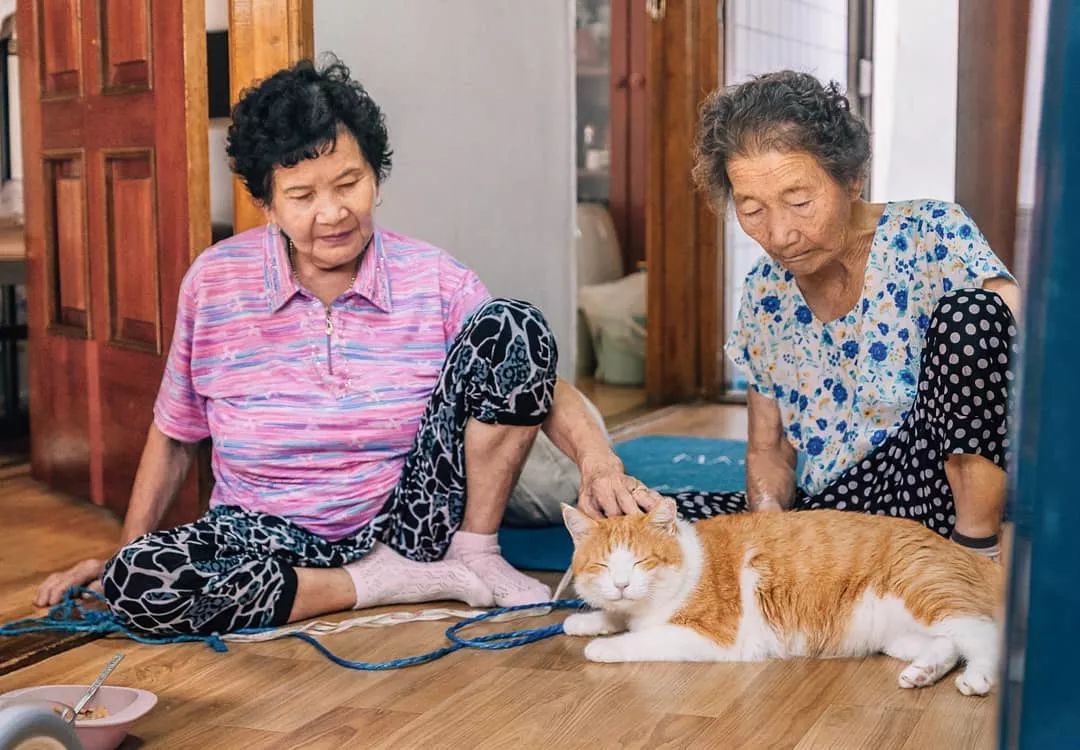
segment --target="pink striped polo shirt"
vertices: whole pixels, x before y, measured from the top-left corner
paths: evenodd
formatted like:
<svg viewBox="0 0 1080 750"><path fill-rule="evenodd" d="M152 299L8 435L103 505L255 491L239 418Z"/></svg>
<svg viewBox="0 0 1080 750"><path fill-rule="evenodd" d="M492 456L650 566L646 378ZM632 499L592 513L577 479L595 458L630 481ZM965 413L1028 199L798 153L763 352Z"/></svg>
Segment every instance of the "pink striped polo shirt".
<svg viewBox="0 0 1080 750"><path fill-rule="evenodd" d="M361 262L354 285L327 307L294 282L280 231L263 226L240 234L209 248L195 260L181 284L175 332L154 411L156 425L164 434L186 443L212 437L215 484L210 504L226 504L280 516L331 541L353 535L375 517L398 480L449 348L467 317L490 296L478 276L439 248L379 228Z"/></svg>

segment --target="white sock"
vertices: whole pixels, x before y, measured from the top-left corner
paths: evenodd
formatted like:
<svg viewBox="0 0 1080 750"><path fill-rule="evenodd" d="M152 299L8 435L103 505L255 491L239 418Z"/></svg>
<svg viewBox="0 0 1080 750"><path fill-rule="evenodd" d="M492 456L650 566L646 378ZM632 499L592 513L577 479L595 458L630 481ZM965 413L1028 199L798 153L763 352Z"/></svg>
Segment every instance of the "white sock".
<svg viewBox="0 0 1080 750"><path fill-rule="evenodd" d="M366 557L356 562L343 566L352 579L356 593L355 609L384 605L449 600L463 601L474 607L491 607L495 602L493 591L461 561L418 562L409 560L382 543L377 543Z"/></svg>
<svg viewBox="0 0 1080 750"><path fill-rule="evenodd" d="M539 581L517 570L501 556L496 534L481 534L459 531L453 536L445 560L462 562L492 590L497 604L504 607L550 601L551 589Z"/></svg>

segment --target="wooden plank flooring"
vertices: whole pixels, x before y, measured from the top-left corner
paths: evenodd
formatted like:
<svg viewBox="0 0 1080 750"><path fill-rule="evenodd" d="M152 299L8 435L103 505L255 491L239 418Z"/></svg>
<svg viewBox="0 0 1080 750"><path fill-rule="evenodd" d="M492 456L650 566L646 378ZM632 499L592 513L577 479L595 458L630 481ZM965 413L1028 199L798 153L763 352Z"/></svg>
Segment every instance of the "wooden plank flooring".
<svg viewBox="0 0 1080 750"><path fill-rule="evenodd" d="M591 377L579 377L575 385L597 408L608 426L620 425L648 411L644 387L613 385L597 381Z"/></svg>
<svg viewBox="0 0 1080 750"><path fill-rule="evenodd" d="M298 640L235 647L221 655L198 643L154 648L116 639L93 642L0 678L0 692L35 684L88 683L116 650L128 655L109 682L151 689L159 695L159 705L134 728L142 743L128 741L127 747L209 750L215 748L517 748L860 748L908 750L994 748L996 699L964 698L947 678L932 689L913 691L896 688L900 663L887 658L742 664L663 664L597 665L582 660L583 640L559 637L515 650L457 653L430 665L390 672L359 673L334 666ZM118 522L100 510L47 491L22 472L0 475L0 621L29 614L32 590L47 572L91 554L106 554L118 532ZM355 630L325 639L328 646L346 658L377 661L424 651L442 642L443 623L416 623L378 630ZM618 430L619 439L645 433L690 434L737 437L745 435L745 412L735 406L669 408ZM549 617L527 621L525 626L555 621Z"/></svg>

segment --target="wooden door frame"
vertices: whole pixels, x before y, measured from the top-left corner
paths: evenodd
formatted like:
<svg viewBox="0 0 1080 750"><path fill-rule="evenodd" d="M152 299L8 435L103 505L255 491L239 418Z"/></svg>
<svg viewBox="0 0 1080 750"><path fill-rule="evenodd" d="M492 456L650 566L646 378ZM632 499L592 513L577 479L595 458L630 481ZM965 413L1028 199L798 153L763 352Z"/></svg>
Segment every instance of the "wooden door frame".
<svg viewBox="0 0 1080 750"><path fill-rule="evenodd" d="M648 299L646 389L649 402L654 405L718 397L723 383L722 351L719 342L723 328L722 223L693 183L691 175L699 106L704 97L720 84L724 50L722 27L717 0L654 0L651 4L647 51L648 109L648 169L646 199L646 260L648 272Z"/></svg>
<svg viewBox="0 0 1080 750"><path fill-rule="evenodd" d="M313 0L229 0L229 33L230 103L235 104L243 91L254 83L302 59L314 57L313 18ZM234 208L233 231L237 233L266 223L262 209L254 204L241 181L233 177L233 202Z"/></svg>
<svg viewBox="0 0 1080 750"><path fill-rule="evenodd" d="M955 200L968 210L996 253L1014 271L1019 173L1030 6L1030 0L959 0L959 33L957 91Z"/></svg>
<svg viewBox="0 0 1080 750"><path fill-rule="evenodd" d="M199 79L193 82L189 76L185 92L186 101L185 122L188 175L204 175L205 179L188 179L189 241L189 259L193 260L211 243L211 211L209 189L208 90L205 84L207 65L205 37L206 33L205 2L200 3L196 0L184 0L183 18L184 54L184 63L187 75L194 71L199 71Z"/></svg>

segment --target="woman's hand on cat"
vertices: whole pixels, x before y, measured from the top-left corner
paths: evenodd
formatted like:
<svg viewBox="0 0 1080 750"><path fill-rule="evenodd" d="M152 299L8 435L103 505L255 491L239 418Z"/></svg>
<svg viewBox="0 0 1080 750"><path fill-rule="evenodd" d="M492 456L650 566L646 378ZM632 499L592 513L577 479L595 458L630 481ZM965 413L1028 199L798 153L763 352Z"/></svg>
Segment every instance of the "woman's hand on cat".
<svg viewBox="0 0 1080 750"><path fill-rule="evenodd" d="M582 466L582 480L577 507L588 516L595 519L623 515L628 515L650 510L662 499L659 494L651 490L639 480L624 473L621 463L612 462L597 466Z"/></svg>

